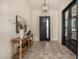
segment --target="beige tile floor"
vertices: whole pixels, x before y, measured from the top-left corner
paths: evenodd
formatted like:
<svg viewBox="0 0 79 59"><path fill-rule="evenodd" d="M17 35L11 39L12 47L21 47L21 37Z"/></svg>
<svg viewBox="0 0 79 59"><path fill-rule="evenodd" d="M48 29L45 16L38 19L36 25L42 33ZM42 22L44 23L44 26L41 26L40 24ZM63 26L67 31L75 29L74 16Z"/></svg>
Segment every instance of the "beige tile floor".
<svg viewBox="0 0 79 59"><path fill-rule="evenodd" d="M62 45L61 45L57 42L49 42L43 41L45 42L34 42L34 43L32 47L28 52L28 54L27 52L24 58L25 59L76 59L76 55L73 54L69 49Z"/></svg>

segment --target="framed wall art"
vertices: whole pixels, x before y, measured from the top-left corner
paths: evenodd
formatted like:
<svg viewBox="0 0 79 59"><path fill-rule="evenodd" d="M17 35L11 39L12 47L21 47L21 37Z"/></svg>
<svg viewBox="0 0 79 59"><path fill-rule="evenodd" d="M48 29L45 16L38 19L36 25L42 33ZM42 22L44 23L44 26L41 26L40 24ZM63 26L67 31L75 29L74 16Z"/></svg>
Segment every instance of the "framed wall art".
<svg viewBox="0 0 79 59"><path fill-rule="evenodd" d="M25 19L22 17L18 15L16 15L16 33L19 33L20 29L24 29L24 32L28 31L27 30L26 19Z"/></svg>

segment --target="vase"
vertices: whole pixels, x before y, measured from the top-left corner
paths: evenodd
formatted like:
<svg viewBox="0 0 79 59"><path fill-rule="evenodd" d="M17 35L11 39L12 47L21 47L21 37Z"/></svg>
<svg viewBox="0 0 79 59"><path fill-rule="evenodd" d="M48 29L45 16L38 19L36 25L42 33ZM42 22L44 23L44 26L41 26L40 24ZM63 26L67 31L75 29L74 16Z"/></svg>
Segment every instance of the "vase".
<svg viewBox="0 0 79 59"><path fill-rule="evenodd" d="M24 35L24 29L20 29L20 38L23 39Z"/></svg>

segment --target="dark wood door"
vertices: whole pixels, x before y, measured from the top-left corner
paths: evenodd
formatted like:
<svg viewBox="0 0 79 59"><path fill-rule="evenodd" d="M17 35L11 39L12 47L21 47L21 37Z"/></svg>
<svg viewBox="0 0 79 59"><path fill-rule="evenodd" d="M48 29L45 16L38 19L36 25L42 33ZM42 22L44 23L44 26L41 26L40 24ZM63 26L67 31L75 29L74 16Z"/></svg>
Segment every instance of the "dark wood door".
<svg viewBox="0 0 79 59"><path fill-rule="evenodd" d="M77 9L77 1L71 8L71 12L70 19L71 17L70 21L71 19L70 28L71 29L70 33L71 37L70 35L71 45L70 49L76 54L79 54L77 53L77 49L78 43L77 45L78 41L78 19L77 12L78 14Z"/></svg>
<svg viewBox="0 0 79 59"><path fill-rule="evenodd" d="M48 16L40 16L40 41L49 41L50 39L50 17Z"/></svg>
<svg viewBox="0 0 79 59"><path fill-rule="evenodd" d="M77 55L78 55L78 8L77 10L78 7L77 0L72 1L63 11L62 14L63 17L62 20L62 44L69 48L69 49Z"/></svg>

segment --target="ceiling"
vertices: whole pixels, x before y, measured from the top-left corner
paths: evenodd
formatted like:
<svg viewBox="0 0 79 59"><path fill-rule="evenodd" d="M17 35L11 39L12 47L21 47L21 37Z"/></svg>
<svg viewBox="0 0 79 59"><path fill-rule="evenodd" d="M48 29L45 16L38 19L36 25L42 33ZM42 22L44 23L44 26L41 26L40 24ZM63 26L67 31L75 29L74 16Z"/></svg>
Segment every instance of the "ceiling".
<svg viewBox="0 0 79 59"><path fill-rule="evenodd" d="M47 0L47 2L49 5L49 9L51 10L55 10L59 9L62 5L68 1L71 1L69 0ZM40 10L41 8L41 6L44 2L44 0L27 0L28 4L29 3L33 10Z"/></svg>

